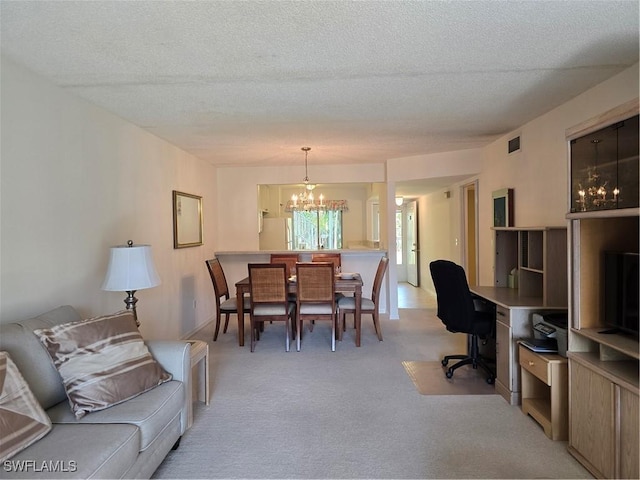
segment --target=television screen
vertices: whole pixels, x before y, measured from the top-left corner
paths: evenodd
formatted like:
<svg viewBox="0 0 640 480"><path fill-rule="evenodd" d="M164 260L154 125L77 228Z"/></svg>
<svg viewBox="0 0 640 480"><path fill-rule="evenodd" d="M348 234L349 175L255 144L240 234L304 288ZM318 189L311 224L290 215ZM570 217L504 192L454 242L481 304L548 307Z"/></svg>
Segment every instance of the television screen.
<svg viewBox="0 0 640 480"><path fill-rule="evenodd" d="M639 330L639 254L626 252L604 252L604 312L606 324L625 333L629 333L638 336Z"/></svg>

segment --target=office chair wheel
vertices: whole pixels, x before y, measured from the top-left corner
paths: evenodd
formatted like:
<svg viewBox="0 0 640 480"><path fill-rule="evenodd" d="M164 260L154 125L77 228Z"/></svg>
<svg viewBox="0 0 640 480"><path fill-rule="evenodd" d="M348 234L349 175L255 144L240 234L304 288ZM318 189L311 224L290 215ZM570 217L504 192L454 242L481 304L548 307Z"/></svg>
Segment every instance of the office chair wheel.
<svg viewBox="0 0 640 480"><path fill-rule="evenodd" d="M442 365L443 366L447 366L448 364L448 360L446 359L444 359L441 361Z"/></svg>
<svg viewBox="0 0 640 480"><path fill-rule="evenodd" d="M451 379L453 376L453 371L450 369L446 371L445 374L448 379Z"/></svg>
<svg viewBox="0 0 640 480"><path fill-rule="evenodd" d="M490 384L491 385L495 383L495 378L493 377L488 377L486 380L487 384Z"/></svg>

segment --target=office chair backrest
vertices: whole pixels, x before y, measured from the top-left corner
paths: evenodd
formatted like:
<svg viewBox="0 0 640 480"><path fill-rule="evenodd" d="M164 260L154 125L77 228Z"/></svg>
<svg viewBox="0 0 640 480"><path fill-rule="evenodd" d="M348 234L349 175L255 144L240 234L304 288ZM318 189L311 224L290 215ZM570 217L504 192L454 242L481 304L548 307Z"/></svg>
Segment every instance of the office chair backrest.
<svg viewBox="0 0 640 480"><path fill-rule="evenodd" d="M475 310L472 295L469 289L464 268L448 260L437 260L430 263L430 270L437 296L437 315L445 325L448 330L454 332L469 332L471 325L475 318Z"/></svg>

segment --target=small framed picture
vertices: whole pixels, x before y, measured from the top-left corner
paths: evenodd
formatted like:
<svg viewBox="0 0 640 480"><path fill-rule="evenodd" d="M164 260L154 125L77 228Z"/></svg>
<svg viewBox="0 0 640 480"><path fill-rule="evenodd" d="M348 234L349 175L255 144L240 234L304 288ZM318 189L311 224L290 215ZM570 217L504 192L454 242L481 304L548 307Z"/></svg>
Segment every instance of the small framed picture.
<svg viewBox="0 0 640 480"><path fill-rule="evenodd" d="M202 233L203 227L202 204L202 197L173 190L173 212L174 234L174 248L181 248L199 246L203 244L203 237Z"/></svg>
<svg viewBox="0 0 640 480"><path fill-rule="evenodd" d="M494 221L492 226L496 227L510 227L514 226L513 203L513 189L509 188L502 189L492 192Z"/></svg>

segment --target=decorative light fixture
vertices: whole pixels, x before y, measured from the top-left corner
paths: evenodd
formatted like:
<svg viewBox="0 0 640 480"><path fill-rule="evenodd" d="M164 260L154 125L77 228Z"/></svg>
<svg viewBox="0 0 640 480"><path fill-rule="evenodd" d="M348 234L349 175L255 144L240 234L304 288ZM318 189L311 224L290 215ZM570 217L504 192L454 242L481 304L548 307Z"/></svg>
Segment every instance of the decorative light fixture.
<svg viewBox="0 0 640 480"><path fill-rule="evenodd" d="M598 145L601 140L598 139L594 139L590 141L594 146L594 166L587 169L587 175L584 184L578 183L578 196L577 203L582 211L615 207L619 199L620 191L616 185L611 192L611 197L607 198L607 191L608 181L603 181L598 170L598 162L599 158Z"/></svg>
<svg viewBox="0 0 640 480"><path fill-rule="evenodd" d="M134 245L132 240L128 240L127 245L113 246L110 250L110 259L102 290L109 291L125 291L128 295L124 301L127 310L132 310L136 324L140 326L137 316L136 307L137 298L134 296L136 291L160 285L160 280L153 263L150 245Z"/></svg>
<svg viewBox="0 0 640 480"><path fill-rule="evenodd" d="M397 196L399 197L395 197L395 203L398 207L402 206L403 202L403 197L401 196Z"/></svg>
<svg viewBox="0 0 640 480"><path fill-rule="evenodd" d="M308 152L312 149L309 147L302 147L301 150L305 152L305 176L303 180L305 189L299 194L292 195L291 200L291 210L315 210L325 208L324 197L321 193L318 199L320 203L316 204L313 191L317 185L310 183L308 175Z"/></svg>

